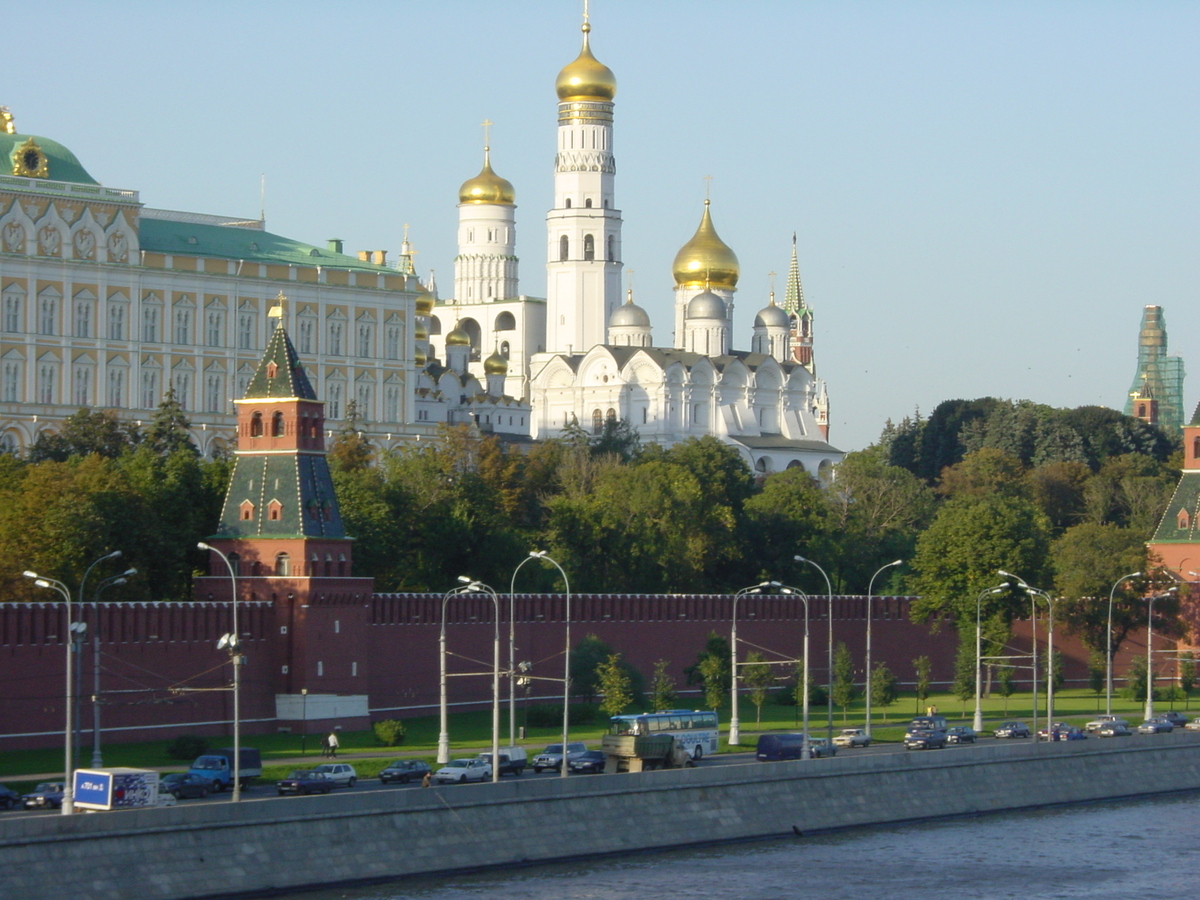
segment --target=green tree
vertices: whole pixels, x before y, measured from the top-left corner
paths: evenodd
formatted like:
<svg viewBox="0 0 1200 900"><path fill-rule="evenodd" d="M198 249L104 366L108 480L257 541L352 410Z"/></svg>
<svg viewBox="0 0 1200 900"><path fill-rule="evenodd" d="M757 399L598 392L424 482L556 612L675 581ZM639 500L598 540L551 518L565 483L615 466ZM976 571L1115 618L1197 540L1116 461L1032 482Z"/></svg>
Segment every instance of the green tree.
<svg viewBox="0 0 1200 900"><path fill-rule="evenodd" d="M593 703L597 693L602 692L600 670L607 660L616 653L611 646L592 633L588 635L571 650L570 667L571 691L577 697L582 698L588 703Z"/></svg>
<svg viewBox="0 0 1200 900"><path fill-rule="evenodd" d="M719 709L724 702L728 692L729 680L728 668L716 655L710 655L700 662L700 672L703 682L706 707L715 710Z"/></svg>
<svg viewBox="0 0 1200 900"><path fill-rule="evenodd" d="M1055 691L1059 691L1062 687L1064 682L1063 667L1063 660L1061 652L1056 650L1053 654L1052 658L1042 660L1043 670L1043 677L1044 683L1052 683Z"/></svg>
<svg viewBox="0 0 1200 900"><path fill-rule="evenodd" d="M191 437L190 430L191 426L178 399L173 386L171 386L157 408L145 433L145 442L156 455L165 457L181 451L199 456L199 452Z"/></svg>
<svg viewBox="0 0 1200 900"><path fill-rule="evenodd" d="M620 653L612 653L596 669L599 692L604 696L599 709L608 716L620 715L629 707L633 700L630 677L621 662Z"/></svg>
<svg viewBox="0 0 1200 900"><path fill-rule="evenodd" d="M660 659L655 662L651 685L651 711L658 711L675 708L678 701L675 679L669 673L670 663L664 659Z"/></svg>
<svg viewBox="0 0 1200 900"><path fill-rule="evenodd" d="M1144 655L1134 655L1130 661L1125 680L1125 687L1122 693L1125 698L1136 701L1144 699L1146 695L1148 677L1147 660Z"/></svg>
<svg viewBox="0 0 1200 900"><path fill-rule="evenodd" d="M63 462L72 457L81 457L94 454L113 460L137 445L141 438L140 432L135 425L120 420L112 411L92 411L85 408L65 419L57 433L42 432L29 450L28 457L30 462L54 461Z"/></svg>
<svg viewBox="0 0 1200 900"><path fill-rule="evenodd" d="M756 725L761 724L761 710L769 695L769 690L776 680L771 666L765 662L762 654L757 651L751 651L747 656L745 663L741 668L741 677L749 689L748 695L756 710Z"/></svg>
<svg viewBox="0 0 1200 900"><path fill-rule="evenodd" d="M1093 650L1089 653L1088 662L1088 682L1090 688L1096 696L1097 711L1100 707L1100 698L1106 694L1107 678L1106 654L1102 651Z"/></svg>
<svg viewBox="0 0 1200 900"><path fill-rule="evenodd" d="M369 439L363 432L365 423L358 410L356 401L350 400L346 406L344 423L332 440L327 455L331 469L344 472L357 471L371 466L375 460L375 450Z"/></svg>
<svg viewBox="0 0 1200 900"><path fill-rule="evenodd" d="M1055 589L1067 602L1062 605L1062 615L1071 633L1078 635L1090 649L1106 650L1110 593L1116 584L1117 590L1112 597L1113 649L1115 653L1131 631L1144 625L1147 605L1140 598L1144 583L1135 578L1117 583L1127 574L1148 569L1144 538L1131 529L1109 524L1086 522L1071 527L1051 545L1051 557L1056 571Z"/></svg>
<svg viewBox="0 0 1200 900"><path fill-rule="evenodd" d="M684 673L688 686L703 683L703 676L700 670L701 665L708 657L715 657L719 659L727 674L730 670L732 657L728 638L713 630L708 636L704 648L698 655L695 664L684 669Z"/></svg>
<svg viewBox="0 0 1200 900"><path fill-rule="evenodd" d="M1178 683L1184 699L1186 710L1188 707L1190 693L1195 689L1197 674L1197 668L1194 654L1189 651L1181 654L1178 666Z"/></svg>
<svg viewBox="0 0 1200 900"><path fill-rule="evenodd" d="M974 697L976 689L976 659L973 639L969 640L965 634L960 640L956 655L953 688L954 695L962 702L962 716L966 717L966 707L968 700Z"/></svg>
<svg viewBox="0 0 1200 900"><path fill-rule="evenodd" d="M917 705L917 715L921 713L930 690L932 665L928 656L923 655L913 660L913 666L916 674L915 689Z"/></svg>
<svg viewBox="0 0 1200 900"><path fill-rule="evenodd" d="M822 558L829 554L821 549L828 547L829 525L829 508L824 490L816 480L799 466L766 476L760 491L745 502L745 528L748 545L754 547L754 556L760 567L757 575L764 578L773 573L791 571L794 567L793 559L797 547L817 548L809 551Z"/></svg>
<svg viewBox="0 0 1200 900"><path fill-rule="evenodd" d="M839 642L835 648L833 663L833 676L832 695L834 703L841 707L843 712L843 723L847 718L847 709L857 696L857 691L854 679L854 671L853 660L847 647L843 642Z"/></svg>
<svg viewBox="0 0 1200 900"><path fill-rule="evenodd" d="M1015 674L1013 667L1009 666L1000 666L996 672L996 682L998 691L1004 700L1004 711L1006 716L1008 713L1008 703L1009 699L1015 692L1016 687Z"/></svg>
<svg viewBox="0 0 1200 900"><path fill-rule="evenodd" d="M877 705L884 710L884 722L887 723L886 714L887 708L894 704L898 698L898 690L899 680L888 668L885 663L879 662L875 667L871 675L872 701L873 705Z"/></svg>

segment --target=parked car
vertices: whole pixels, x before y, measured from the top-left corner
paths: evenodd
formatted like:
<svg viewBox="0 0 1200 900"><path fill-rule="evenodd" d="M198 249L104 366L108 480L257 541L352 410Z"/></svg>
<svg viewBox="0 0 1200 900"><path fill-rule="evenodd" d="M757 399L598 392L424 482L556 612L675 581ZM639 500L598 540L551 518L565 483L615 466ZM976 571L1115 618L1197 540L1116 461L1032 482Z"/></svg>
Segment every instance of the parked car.
<svg viewBox="0 0 1200 900"><path fill-rule="evenodd" d="M1106 737L1129 736L1133 734L1127 724L1122 721L1110 721L1101 725L1095 732L1096 737Z"/></svg>
<svg viewBox="0 0 1200 900"><path fill-rule="evenodd" d="M64 786L62 782L49 782L38 784L33 792L23 795L21 801L25 809L36 809L61 808L63 802Z"/></svg>
<svg viewBox="0 0 1200 900"><path fill-rule="evenodd" d="M478 782L490 781L492 777L492 768L485 760L477 759L462 759L454 760L437 771L433 776L433 781L440 784Z"/></svg>
<svg viewBox="0 0 1200 900"><path fill-rule="evenodd" d="M7 809L12 809L21 803L21 795L5 786L0 785L0 807Z"/></svg>
<svg viewBox="0 0 1200 900"><path fill-rule="evenodd" d="M430 766L422 760L402 759L397 759L380 771L379 776L381 782L385 784L395 782L406 784L411 781L423 779L425 775L432 772Z"/></svg>
<svg viewBox="0 0 1200 900"><path fill-rule="evenodd" d="M1172 710L1155 715L1155 718L1163 718L1170 722L1175 727L1186 727L1189 721L1187 717L1177 711Z"/></svg>
<svg viewBox="0 0 1200 900"><path fill-rule="evenodd" d="M160 795L169 794L177 800L184 799L197 799L207 797L211 791L211 783L207 780L196 775L188 773L174 773L163 776L160 780L158 790Z"/></svg>
<svg viewBox="0 0 1200 900"><path fill-rule="evenodd" d="M977 735L973 728L959 725L950 727L946 732L946 739L947 743L959 744L976 742Z"/></svg>
<svg viewBox="0 0 1200 900"><path fill-rule="evenodd" d="M1092 733L1097 732L1104 724L1112 722L1118 722L1127 727L1129 723L1126 719L1116 715L1110 715L1106 714L1100 716L1086 723L1084 727L1087 732Z"/></svg>
<svg viewBox="0 0 1200 900"><path fill-rule="evenodd" d="M1136 731L1139 734L1146 734L1169 733L1174 730L1172 723L1164 718L1155 717L1155 718L1146 720L1137 726Z"/></svg>
<svg viewBox="0 0 1200 900"><path fill-rule="evenodd" d="M842 748L865 747L869 746L871 742L871 738L863 729L857 728L843 728L841 733L833 738L833 742L836 747Z"/></svg>
<svg viewBox="0 0 1200 900"><path fill-rule="evenodd" d="M1200 717L1196 717L1196 718L1186 724L1184 727L1188 730L1200 731Z"/></svg>
<svg viewBox="0 0 1200 900"><path fill-rule="evenodd" d="M354 787L357 782L357 774L353 766L344 763L338 764L328 763L317 766L313 771L320 772L333 782L335 787Z"/></svg>
<svg viewBox="0 0 1200 900"><path fill-rule="evenodd" d="M993 733L996 738L1028 738L1032 735L1028 726L1021 722L1015 721L1008 721L1001 724L994 729Z"/></svg>
<svg viewBox="0 0 1200 900"><path fill-rule="evenodd" d="M501 748L500 755L499 774L502 778L506 774L521 775L527 763L527 754L523 747L509 747ZM491 753L480 753L478 757L491 764L492 760Z"/></svg>
<svg viewBox="0 0 1200 900"><path fill-rule="evenodd" d="M946 746L947 737L945 732L921 729L909 733L906 737L904 743L906 750L923 749L940 749Z"/></svg>
<svg viewBox="0 0 1200 900"><path fill-rule="evenodd" d="M835 756L838 748L829 742L828 738L814 737L810 737L808 742L809 746L809 758L823 758Z"/></svg>
<svg viewBox="0 0 1200 900"><path fill-rule="evenodd" d="M568 767L570 772L582 774L589 773L597 774L605 772L606 756L602 751L588 750L582 756L569 760Z"/></svg>
<svg viewBox="0 0 1200 900"><path fill-rule="evenodd" d="M297 770L292 772L284 779L279 780L276 785L278 795L290 794L305 795L316 793L329 794L335 786L334 782L323 773L315 770Z"/></svg>
<svg viewBox="0 0 1200 900"><path fill-rule="evenodd" d="M548 745L544 751L533 759L532 764L535 773L540 773L545 769L553 769L558 770L562 764L563 749L561 743ZM568 766L570 760L579 758L583 753L588 752L585 744L581 742L569 742L567 746Z"/></svg>

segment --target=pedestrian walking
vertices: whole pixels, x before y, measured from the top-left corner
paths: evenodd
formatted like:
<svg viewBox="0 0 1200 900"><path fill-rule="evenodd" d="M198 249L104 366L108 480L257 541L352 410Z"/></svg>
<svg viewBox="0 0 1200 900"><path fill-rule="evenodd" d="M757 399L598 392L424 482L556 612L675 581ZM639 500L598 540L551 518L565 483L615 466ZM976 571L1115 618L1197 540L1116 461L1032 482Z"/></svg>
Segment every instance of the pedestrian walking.
<svg viewBox="0 0 1200 900"><path fill-rule="evenodd" d="M321 754L322 758L328 758L330 754L329 736L323 736L321 742Z"/></svg>
<svg viewBox="0 0 1200 900"><path fill-rule="evenodd" d="M431 772L426 772L423 777L421 783L422 788L428 788L431 786L432 774Z"/></svg>
<svg viewBox="0 0 1200 900"><path fill-rule="evenodd" d="M332 758L336 758L337 750L339 746L339 743L336 731L331 731L327 739L329 750L329 756Z"/></svg>

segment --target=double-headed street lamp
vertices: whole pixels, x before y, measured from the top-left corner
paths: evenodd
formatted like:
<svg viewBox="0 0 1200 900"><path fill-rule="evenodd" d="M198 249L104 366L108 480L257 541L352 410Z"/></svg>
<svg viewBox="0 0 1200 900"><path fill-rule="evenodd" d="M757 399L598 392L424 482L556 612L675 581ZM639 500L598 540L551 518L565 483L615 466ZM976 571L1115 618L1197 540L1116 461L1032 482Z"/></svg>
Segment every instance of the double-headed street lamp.
<svg viewBox="0 0 1200 900"><path fill-rule="evenodd" d="M228 651L233 669L233 727L234 751L231 802L239 802L241 798L240 760L240 673L243 661L240 651L240 635L238 615L238 603L236 571L227 555L218 549L204 542L198 542L198 549L215 553L224 563L231 578L231 593L232 631L222 636L217 647Z"/></svg>
<svg viewBox="0 0 1200 900"><path fill-rule="evenodd" d="M1165 599L1178 589L1173 587L1162 593L1148 597L1147 634L1146 679L1145 720L1153 719L1153 693L1154 675L1152 649L1153 604L1156 600Z"/></svg>
<svg viewBox="0 0 1200 900"><path fill-rule="evenodd" d="M1054 625L1054 604L1059 601L1048 592L1022 583L1022 587L1035 603L1038 596L1043 598L1047 604L1048 614L1046 666L1046 710L1047 740L1053 740L1053 714L1055 679L1056 674L1053 643ZM1036 732L1033 739L1037 740Z"/></svg>
<svg viewBox="0 0 1200 900"><path fill-rule="evenodd" d="M1032 740L1036 743L1038 739L1037 728L1037 688L1038 668L1036 630L1036 605L1035 598L1030 594L1031 606L1031 647L1032 669L1031 679L1032 709ZM1028 587L1025 581L1018 576L1003 570L996 570L1000 575L1018 582L1023 588Z"/></svg>
<svg viewBox="0 0 1200 900"><path fill-rule="evenodd" d="M982 643L981 612L982 602L985 596L1001 593L1005 590L1003 585L983 590L977 597L977 612L975 654L975 704L973 724L973 728L977 733L983 730L983 720L981 702L981 680L982 670L981 657Z"/></svg>
<svg viewBox="0 0 1200 900"><path fill-rule="evenodd" d="M763 588L780 587L782 583L773 581L765 581L759 584L739 590L734 596L732 604L731 625L731 716L728 737L728 745L740 745L740 729L738 688L738 662L737 613L738 601L747 594L758 594L763 593Z"/></svg>
<svg viewBox="0 0 1200 900"><path fill-rule="evenodd" d="M869 739L871 734L872 700L872 672L871 668L872 658L871 654L872 642L873 585L876 578L884 571L889 568L901 565L904 561L899 559L882 566L872 575L869 584L867 603L867 614L865 670L864 676L865 684L865 733Z"/></svg>
<svg viewBox="0 0 1200 900"><path fill-rule="evenodd" d="M550 563L558 570L564 581L565 593L564 636L563 718L562 723L562 749L563 753L560 777L568 777L569 772L568 759L570 684L570 626L571 622L570 607L571 596L568 577L559 563L549 556L546 551L531 551L530 556Z"/></svg>
<svg viewBox="0 0 1200 900"><path fill-rule="evenodd" d="M100 688L100 645L99 622L99 602L102 594L107 588L127 584L128 578L137 574L137 568L131 568L118 575L109 577L100 582L93 595L94 624L93 635L93 688L92 701L93 751L90 765L95 769L103 766L101 751Z"/></svg>
<svg viewBox="0 0 1200 900"><path fill-rule="evenodd" d="M797 555L793 557L796 562L805 563L814 567L820 572L826 583L827 591L828 644L827 651L827 736L830 746L832 746L833 718L833 645L832 592L830 580L824 569L812 560Z"/></svg>
<svg viewBox="0 0 1200 900"><path fill-rule="evenodd" d="M63 597L65 605L66 640L65 693L65 738L64 791L61 811L64 816L74 814L73 772L74 716L75 694L73 676L74 637L77 631L72 619L72 595L63 582L41 576L36 572L25 570L23 576L34 580L36 586L55 590ZM87 578L96 565L104 561L121 557L121 551L114 551L93 561L86 570L80 584L80 602L82 602Z"/></svg>
<svg viewBox="0 0 1200 900"><path fill-rule="evenodd" d="M535 551L531 551L515 568L510 582L509 603L509 663L508 667L509 685L509 746L515 746L515 688L517 667L515 659L515 583L517 575L522 567L531 560L543 558Z"/></svg>
<svg viewBox="0 0 1200 900"><path fill-rule="evenodd" d="M1113 617L1113 604L1115 592L1121 582L1141 576L1142 572L1138 571L1121 577L1113 584L1108 604L1106 658L1106 714L1112 715L1113 658L1113 643L1112 639Z"/></svg>

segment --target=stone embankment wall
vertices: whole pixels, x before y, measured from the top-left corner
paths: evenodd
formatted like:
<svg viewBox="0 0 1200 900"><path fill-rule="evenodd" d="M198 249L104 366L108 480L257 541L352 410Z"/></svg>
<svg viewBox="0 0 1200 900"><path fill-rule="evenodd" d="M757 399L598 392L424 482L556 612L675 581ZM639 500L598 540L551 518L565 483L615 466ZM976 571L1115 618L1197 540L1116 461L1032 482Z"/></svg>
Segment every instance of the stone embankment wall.
<svg viewBox="0 0 1200 900"><path fill-rule="evenodd" d="M281 891L300 887L561 859L587 853L611 853L865 825L1121 797L1200 789L1200 734L1188 733L1141 739L991 746L949 751L852 755L824 760L705 767L649 773L561 779L510 779L495 785L402 790L260 802L212 804L88 815L4 818L0 849L5 895L26 900L58 900L67 893L99 900L172 900Z"/></svg>

